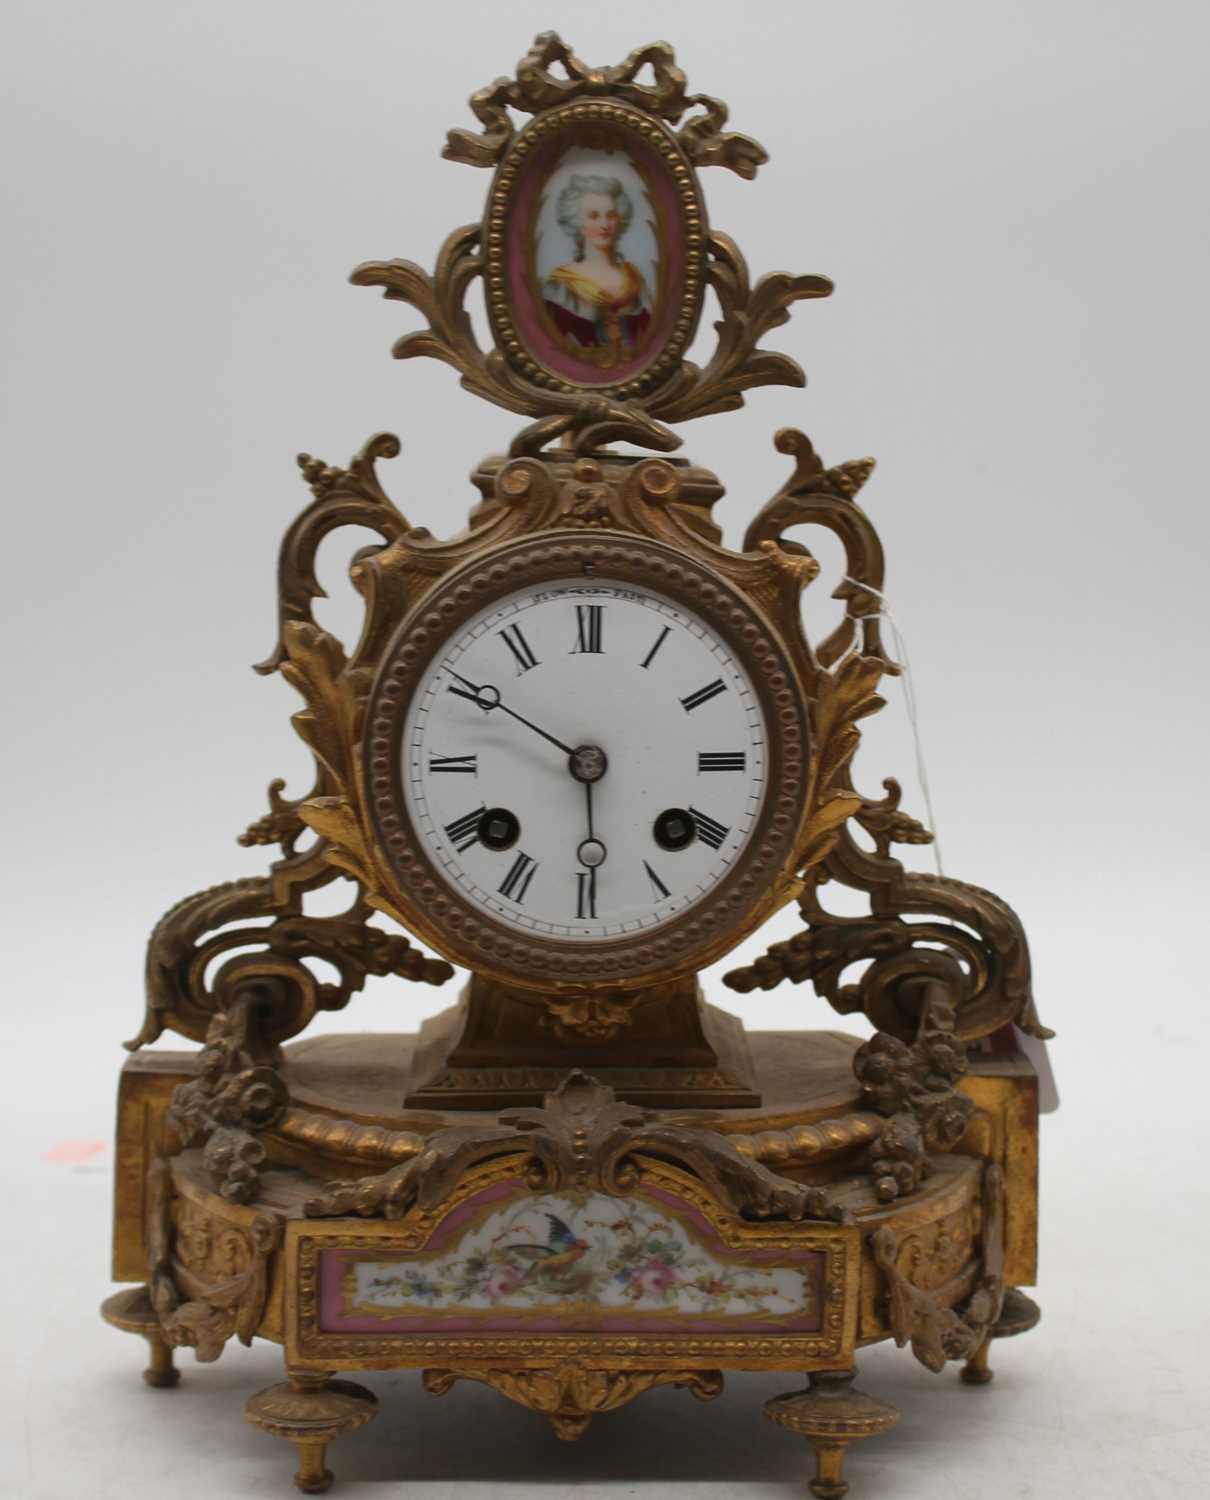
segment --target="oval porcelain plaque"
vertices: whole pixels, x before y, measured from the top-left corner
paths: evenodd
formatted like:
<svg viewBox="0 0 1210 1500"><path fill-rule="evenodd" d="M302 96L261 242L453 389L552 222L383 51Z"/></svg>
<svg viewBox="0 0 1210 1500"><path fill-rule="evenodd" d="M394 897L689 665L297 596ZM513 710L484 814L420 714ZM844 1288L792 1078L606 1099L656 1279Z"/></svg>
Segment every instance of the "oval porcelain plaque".
<svg viewBox="0 0 1210 1500"><path fill-rule="evenodd" d="M555 389L598 389L628 398L652 387L674 373L695 330L701 310L706 219L695 174L672 134L657 122L619 104L584 101L539 117L519 134L500 167L489 199L485 237L488 307L496 340L509 363L538 385Z"/></svg>

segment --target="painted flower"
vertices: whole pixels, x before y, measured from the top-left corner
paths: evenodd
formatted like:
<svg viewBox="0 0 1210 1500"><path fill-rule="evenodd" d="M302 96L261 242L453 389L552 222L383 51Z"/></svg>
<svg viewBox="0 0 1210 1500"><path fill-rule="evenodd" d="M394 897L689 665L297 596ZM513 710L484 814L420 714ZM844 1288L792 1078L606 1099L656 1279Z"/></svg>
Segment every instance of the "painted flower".
<svg viewBox="0 0 1210 1500"><path fill-rule="evenodd" d="M677 1278L675 1270L664 1262L653 1260L649 1260L634 1270L631 1283L637 1285L642 1294L662 1295L668 1288L675 1284Z"/></svg>
<svg viewBox="0 0 1210 1500"><path fill-rule="evenodd" d="M484 1290L491 1300L497 1301L513 1292L524 1280L523 1274L506 1261L496 1265L487 1279Z"/></svg>

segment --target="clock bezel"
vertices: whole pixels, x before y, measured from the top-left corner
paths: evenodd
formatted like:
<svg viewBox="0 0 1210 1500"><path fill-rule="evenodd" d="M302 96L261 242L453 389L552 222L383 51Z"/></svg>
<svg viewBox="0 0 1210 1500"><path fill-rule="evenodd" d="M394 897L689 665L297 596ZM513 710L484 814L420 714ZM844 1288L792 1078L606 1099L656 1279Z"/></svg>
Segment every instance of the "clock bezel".
<svg viewBox="0 0 1210 1500"><path fill-rule="evenodd" d="M581 530L552 532L516 541L449 573L403 621L383 656L367 706L361 761L369 813L398 909L419 937L454 963L525 988L556 990L648 985L695 971L721 957L797 893L794 868L805 811L810 742L808 708L787 648L759 609L710 567L665 544L634 536L587 536ZM754 828L730 872L692 907L655 927L622 937L589 940L532 934L495 920L459 893L440 872L408 810L402 775L402 737L412 698L448 641L482 609L516 591L574 575L652 589L703 618L743 665L763 711L767 733L767 792Z"/></svg>

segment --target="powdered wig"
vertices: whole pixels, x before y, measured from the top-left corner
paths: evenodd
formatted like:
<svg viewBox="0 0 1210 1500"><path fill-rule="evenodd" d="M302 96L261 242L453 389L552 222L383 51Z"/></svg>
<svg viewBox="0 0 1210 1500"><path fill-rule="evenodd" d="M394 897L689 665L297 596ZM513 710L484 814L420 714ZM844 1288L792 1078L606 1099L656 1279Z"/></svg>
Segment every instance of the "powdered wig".
<svg viewBox="0 0 1210 1500"><path fill-rule="evenodd" d="M559 225L572 239L576 247L576 259L582 259L584 252L584 237L581 226L581 200L587 193L609 197L615 204L618 215L618 239L624 234L633 219L633 204L619 178L594 174L572 174L558 196L556 214Z"/></svg>

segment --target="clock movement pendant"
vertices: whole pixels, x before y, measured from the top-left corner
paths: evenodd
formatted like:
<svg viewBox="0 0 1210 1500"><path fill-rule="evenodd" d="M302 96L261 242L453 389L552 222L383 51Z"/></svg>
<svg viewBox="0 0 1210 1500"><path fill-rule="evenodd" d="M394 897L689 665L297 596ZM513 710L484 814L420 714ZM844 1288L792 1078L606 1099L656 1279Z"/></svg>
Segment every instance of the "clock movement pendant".
<svg viewBox="0 0 1210 1500"><path fill-rule="evenodd" d="M472 1379L547 1417L563 1439L658 1385L716 1397L726 1369L802 1370L806 1387L769 1401L764 1414L813 1446L815 1495L842 1496L847 1446L895 1426L894 1408L854 1386L857 1349L890 1338L935 1372L958 1360L970 1385L989 1381L991 1342L1034 1326L1038 1081L1017 1039L1045 1035L1032 1006L1027 940L1011 908L981 887L905 869L893 847L930 841L891 779L873 800L851 778L861 719L880 708L879 679L899 673L880 635L885 566L879 539L857 499L874 461L826 465L800 431L776 434L791 473L730 548L713 517L720 481L679 455L678 423L735 409L755 386L804 383L796 362L761 345L798 301L830 294L825 277L775 274L752 283L736 244L709 225L697 171L710 165L752 178L767 157L712 97L691 93L666 43L592 69L546 32L516 70L473 96L479 129L450 131L445 156L493 172L482 221L451 233L431 275L401 259L362 264L351 279L415 307L429 325L398 340L397 357L433 356L455 367L465 387L522 419L510 449L472 472L477 501L444 539L412 525L387 494L378 466L401 452L395 436L374 436L346 469L300 457L310 500L286 532L279 565L279 642L258 671L282 674L304 701L293 722L314 758L314 785L291 797L280 780L241 844L279 848L271 869L179 900L151 933L145 1018L119 1088L113 1294L103 1315L150 1346L149 1384L174 1384L176 1349L214 1361L233 1337L281 1344L285 1380L247 1400L247 1420L297 1446L301 1490L328 1487L327 1445L373 1419L377 1400L349 1374L418 1367L432 1395ZM724 979L737 995L782 985L872 1023L868 1041L829 1029L756 1033L704 994L700 975L787 907L797 914L791 933ZM358 641L341 643L314 620L316 549L349 525L377 534L349 563L366 612ZM318 1011L343 1009L372 976L391 984L402 1008L399 1034L301 1036ZM800 602L820 570L806 543L814 527L831 532L846 558L831 633L808 642ZM686 359L709 287L721 307L716 351L701 367ZM416 987L453 982L459 996L412 1031L403 1015ZM481 347L464 301L482 281L492 343ZM311 894L340 881L349 898L337 916L311 910ZM138 1051L168 1030L202 1046L189 1053ZM839 885L866 899L864 916L828 900Z"/></svg>

